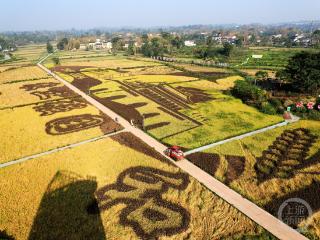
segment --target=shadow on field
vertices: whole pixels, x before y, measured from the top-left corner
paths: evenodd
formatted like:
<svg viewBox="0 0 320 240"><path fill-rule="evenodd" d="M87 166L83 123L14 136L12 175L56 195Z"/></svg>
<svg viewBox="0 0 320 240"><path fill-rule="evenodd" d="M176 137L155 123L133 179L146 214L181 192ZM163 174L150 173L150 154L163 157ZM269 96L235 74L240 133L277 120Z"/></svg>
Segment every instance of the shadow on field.
<svg viewBox="0 0 320 240"><path fill-rule="evenodd" d="M29 235L29 239L80 239L106 239L104 229L98 208L94 209L87 209L95 200L94 193L97 187L97 183L92 179L85 179L71 172L58 172L54 177L48 187L41 201L39 208ZM99 214L91 214L94 211Z"/></svg>

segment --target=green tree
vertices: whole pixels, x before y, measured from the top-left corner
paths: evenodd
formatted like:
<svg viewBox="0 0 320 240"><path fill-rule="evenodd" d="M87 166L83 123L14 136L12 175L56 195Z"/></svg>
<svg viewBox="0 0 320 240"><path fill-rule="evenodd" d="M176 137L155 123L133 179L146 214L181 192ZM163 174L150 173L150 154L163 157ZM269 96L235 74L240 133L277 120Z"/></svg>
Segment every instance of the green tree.
<svg viewBox="0 0 320 240"><path fill-rule="evenodd" d="M255 77L259 80L263 80L267 78L268 78L268 72L266 71L260 71L262 70L256 72Z"/></svg>
<svg viewBox="0 0 320 240"><path fill-rule="evenodd" d="M53 57L52 60L55 65L59 65L60 63L60 58L58 57Z"/></svg>
<svg viewBox="0 0 320 240"><path fill-rule="evenodd" d="M260 103L266 100L266 94L263 90L249 82L245 80L237 80L236 82L235 80L235 85L231 91L231 94L247 103L249 102L253 102L256 104Z"/></svg>
<svg viewBox="0 0 320 240"><path fill-rule="evenodd" d="M182 47L183 47L184 43L182 39L178 36L174 37L171 41L171 45L176 48L179 49Z"/></svg>
<svg viewBox="0 0 320 240"><path fill-rule="evenodd" d="M231 54L233 49L233 45L228 42L226 42L223 44L223 48L221 53L226 56L229 57Z"/></svg>
<svg viewBox="0 0 320 240"><path fill-rule="evenodd" d="M286 75L287 73L288 81L292 83L292 87L298 91L308 93L319 93L320 89L320 53L301 52L297 54L290 59L288 64L285 70Z"/></svg>
<svg viewBox="0 0 320 240"><path fill-rule="evenodd" d="M133 42L130 42L127 50L127 54L130 55L135 55L136 50Z"/></svg>
<svg viewBox="0 0 320 240"><path fill-rule="evenodd" d="M150 42L144 43L144 44L141 49L142 54L149 57L152 56L163 56L164 54L168 52L168 51L167 47L166 47L164 42L159 38L152 38Z"/></svg>
<svg viewBox="0 0 320 240"><path fill-rule="evenodd" d="M67 49L68 44L69 40L66 38L61 39L57 44L57 48L60 50L64 50Z"/></svg>
<svg viewBox="0 0 320 240"><path fill-rule="evenodd" d="M47 52L49 53L53 53L54 51L52 44L48 41L47 44L46 48L47 46Z"/></svg>
<svg viewBox="0 0 320 240"><path fill-rule="evenodd" d="M122 39L119 37L114 37L114 39L113 37L111 41L112 43L113 51L116 51L114 52L121 50L122 48Z"/></svg>
<svg viewBox="0 0 320 240"><path fill-rule="evenodd" d="M315 47L320 48L320 31L319 29L315 31L314 31L312 35L312 43Z"/></svg>

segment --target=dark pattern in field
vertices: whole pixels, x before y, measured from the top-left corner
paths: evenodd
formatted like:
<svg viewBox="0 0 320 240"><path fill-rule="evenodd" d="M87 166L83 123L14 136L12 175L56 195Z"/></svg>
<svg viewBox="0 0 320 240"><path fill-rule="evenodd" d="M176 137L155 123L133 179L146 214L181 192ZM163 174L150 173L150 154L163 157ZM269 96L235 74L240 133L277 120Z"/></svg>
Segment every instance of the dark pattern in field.
<svg viewBox="0 0 320 240"><path fill-rule="evenodd" d="M126 170L119 175L115 184L108 185L97 190L96 194L101 211L105 211L113 206L120 204L124 204L127 206L120 212L120 224L126 226L130 226L141 239L154 239L161 236L171 236L184 231L188 228L190 221L190 214L186 209L179 205L163 199L162 195L170 189L185 190L189 183L189 178L187 174L179 172L174 173L149 167L138 166Z"/></svg>
<svg viewBox="0 0 320 240"><path fill-rule="evenodd" d="M34 110L41 113L40 116L47 116L62 112L67 112L71 111L75 109L79 109L87 107L88 103L70 90L65 86L60 87L56 87L57 83L39 83L35 84L28 84L21 87L27 91L34 91L29 94L39 95L41 100L44 96L49 99L53 96L70 97L57 100L48 101L39 103L33 107ZM46 123L45 128L46 134L55 135L59 135L71 133L95 127L100 126L101 131L105 134L122 129L122 127L110 118L104 114L100 112L100 115L95 115L87 114L71 116L60 118L54 119ZM49 88L45 91L39 91L39 89L44 89Z"/></svg>
<svg viewBox="0 0 320 240"><path fill-rule="evenodd" d="M40 103L33 107L34 110L41 113L40 116L47 116L52 115L56 113L63 112L67 112L75 109L79 109L87 107L87 104L85 100L81 98L66 98L64 99L51 101Z"/></svg>
<svg viewBox="0 0 320 240"><path fill-rule="evenodd" d="M146 126L144 129L148 131L158 128L165 126L170 125L170 122L160 122L158 123Z"/></svg>
<svg viewBox="0 0 320 240"><path fill-rule="evenodd" d="M176 89L170 86L158 84L157 85L139 82L133 82L114 80L110 80L120 84L119 88L125 91L129 94L135 97L142 96L160 105L158 109L174 117L179 120L185 120L190 121L199 126L203 124L201 121L206 119L199 120L189 117L179 111L183 109L190 109L189 103L190 104L212 100L212 97L208 94L201 90L192 88L184 88ZM93 94L92 97L99 102L113 111L117 113L128 121L133 123L137 127L147 130L150 130L171 124L166 122L161 122L148 126L144 126L144 117L136 109L145 105L148 103L139 102L128 104L123 104L115 101L126 97L126 95L117 95L110 97L100 97ZM98 86L102 83L100 80L84 75L81 71L84 67L78 67L74 66L70 67L65 67L61 66L53 69L53 70L72 75L74 79L71 83L81 90L90 94L95 93L90 91L90 88ZM185 97L181 96L179 92L185 95Z"/></svg>
<svg viewBox="0 0 320 240"><path fill-rule="evenodd" d="M196 152L198 153L194 153L187 156L188 160L209 174L213 176L214 176L220 164L220 156L217 154L208 153L200 152Z"/></svg>
<svg viewBox="0 0 320 240"><path fill-rule="evenodd" d="M221 163L220 155L218 154L213 153L197 152L198 153L194 153L187 156L187 159L200 168L212 176L215 176L216 172L218 168ZM225 158L228 164L224 182L229 185L231 182L237 179L241 176L244 171L245 163L245 158L240 156L238 156L226 155Z"/></svg>
<svg viewBox="0 0 320 240"><path fill-rule="evenodd" d="M137 151L153 158L160 160L160 161L169 165L174 165L170 162L163 156L152 148L147 144L142 141L134 135L128 132L124 132L110 137L112 139L125 146L133 149Z"/></svg>
<svg viewBox="0 0 320 240"><path fill-rule="evenodd" d="M191 103L196 103L205 102L209 101L213 99L210 95L199 89L187 87L178 86L180 87L175 88L180 92L188 97L188 101Z"/></svg>
<svg viewBox="0 0 320 240"><path fill-rule="evenodd" d="M82 114L84 115L78 115L66 117L58 118L50 121L46 123L46 127L45 129L47 134L52 135L61 135L80 131L100 126L104 123L104 119L102 116L96 115L86 114Z"/></svg>
<svg viewBox="0 0 320 240"><path fill-rule="evenodd" d="M257 158L257 162L255 166L259 183L266 181L273 178L288 178L292 177L296 170L303 168L308 162L306 158L308 154L310 148L315 141L316 137L310 133L309 129L298 128L300 129L288 130L284 131L273 143L268 149L264 151L262 157Z"/></svg>
<svg viewBox="0 0 320 240"><path fill-rule="evenodd" d="M225 158L228 164L227 170L225 183L228 184L232 182L233 180L237 179L241 176L245 169L245 157L240 156L236 156L226 155Z"/></svg>
<svg viewBox="0 0 320 240"><path fill-rule="evenodd" d="M56 87L60 83L49 83L43 82L45 83L27 84L19 88L26 90L25 91L31 92L29 93L36 96L41 100L47 100L53 98L51 97L56 97L69 98L77 96L77 94L76 94L68 88L66 86ZM40 91L39 89L44 89L46 88L48 89Z"/></svg>

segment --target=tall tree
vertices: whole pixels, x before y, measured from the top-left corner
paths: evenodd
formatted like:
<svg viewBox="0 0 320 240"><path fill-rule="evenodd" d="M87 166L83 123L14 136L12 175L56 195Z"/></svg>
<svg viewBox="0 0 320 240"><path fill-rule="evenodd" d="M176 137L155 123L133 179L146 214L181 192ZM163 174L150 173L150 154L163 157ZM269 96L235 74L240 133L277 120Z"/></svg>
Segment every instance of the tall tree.
<svg viewBox="0 0 320 240"><path fill-rule="evenodd" d="M68 48L67 47L69 40L66 38L61 39L57 44L57 48L60 50L64 50Z"/></svg>
<svg viewBox="0 0 320 240"><path fill-rule="evenodd" d="M294 88L298 91L309 93L320 93L320 53L301 52L292 57L289 62L285 70L288 77L288 81L292 83L293 88Z"/></svg>
<svg viewBox="0 0 320 240"><path fill-rule="evenodd" d="M233 45L228 42L225 42L223 45L222 54L228 57L231 55L233 49Z"/></svg>
<svg viewBox="0 0 320 240"><path fill-rule="evenodd" d="M54 51L52 44L48 41L47 44L46 48L47 46L47 52L49 53L53 53Z"/></svg>

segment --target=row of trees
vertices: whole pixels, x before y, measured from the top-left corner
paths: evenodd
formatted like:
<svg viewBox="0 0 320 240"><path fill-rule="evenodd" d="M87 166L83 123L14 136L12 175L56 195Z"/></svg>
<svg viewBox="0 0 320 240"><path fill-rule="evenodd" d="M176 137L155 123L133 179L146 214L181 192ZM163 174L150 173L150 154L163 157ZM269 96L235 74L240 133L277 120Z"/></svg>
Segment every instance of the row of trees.
<svg viewBox="0 0 320 240"><path fill-rule="evenodd" d="M191 49L192 48L185 47L183 39L179 36L175 36L171 34L166 32L162 32L161 36L149 39L148 35L142 35L143 45L141 49L141 53L146 56L162 56L166 54L172 55L173 54L190 54L202 59L213 58L217 56L223 56L228 57L232 54L234 47L231 43L225 42L222 47L215 44L212 40L212 38L208 38L208 40L203 44ZM240 39L238 44L235 44L235 46L241 46L242 42Z"/></svg>

